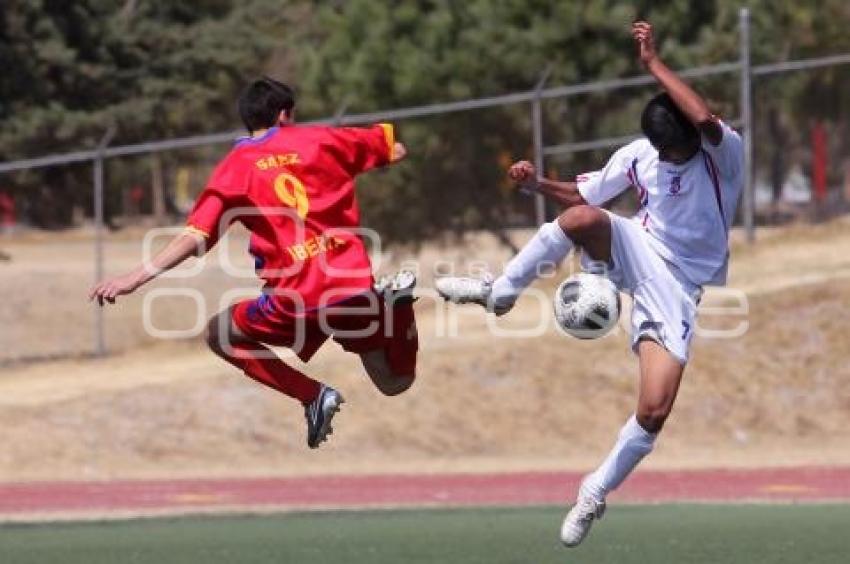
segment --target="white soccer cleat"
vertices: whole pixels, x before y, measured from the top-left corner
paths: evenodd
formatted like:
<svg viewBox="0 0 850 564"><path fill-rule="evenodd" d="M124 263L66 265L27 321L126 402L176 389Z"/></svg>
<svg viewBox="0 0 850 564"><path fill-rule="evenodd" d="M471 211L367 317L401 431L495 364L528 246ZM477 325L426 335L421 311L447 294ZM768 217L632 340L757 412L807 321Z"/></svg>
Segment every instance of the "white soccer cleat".
<svg viewBox="0 0 850 564"><path fill-rule="evenodd" d="M561 539L565 546L570 547L574 547L578 545L582 542L589 532L594 520L601 519L606 509L606 505L604 501L600 502L589 496L584 497L580 495L575 505L570 509L563 522L560 534Z"/></svg>
<svg viewBox="0 0 850 564"><path fill-rule="evenodd" d="M390 274L378 278L373 286L376 292L388 298L393 294L404 293L412 294L413 290L416 286L416 274L409 270L400 270L394 274Z"/></svg>
<svg viewBox="0 0 850 564"><path fill-rule="evenodd" d="M516 299L502 300L494 303L491 299L492 288L494 280L491 274L486 273L481 278L459 277L443 277L435 280L435 288L442 297L448 301L459 304L474 303L482 306L498 315L502 315L508 312L514 305Z"/></svg>

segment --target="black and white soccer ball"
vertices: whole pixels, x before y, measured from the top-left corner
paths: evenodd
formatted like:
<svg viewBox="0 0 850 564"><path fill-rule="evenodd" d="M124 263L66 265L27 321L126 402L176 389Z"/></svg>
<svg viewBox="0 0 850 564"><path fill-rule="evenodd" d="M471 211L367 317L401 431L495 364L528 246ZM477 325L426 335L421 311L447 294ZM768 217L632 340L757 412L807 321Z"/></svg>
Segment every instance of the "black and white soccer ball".
<svg viewBox="0 0 850 564"><path fill-rule="evenodd" d="M580 339L594 339L604 336L617 324L621 309L620 297L616 286L607 278L599 275L582 272L565 279L558 287L554 296L554 314L558 325L565 333Z"/></svg>

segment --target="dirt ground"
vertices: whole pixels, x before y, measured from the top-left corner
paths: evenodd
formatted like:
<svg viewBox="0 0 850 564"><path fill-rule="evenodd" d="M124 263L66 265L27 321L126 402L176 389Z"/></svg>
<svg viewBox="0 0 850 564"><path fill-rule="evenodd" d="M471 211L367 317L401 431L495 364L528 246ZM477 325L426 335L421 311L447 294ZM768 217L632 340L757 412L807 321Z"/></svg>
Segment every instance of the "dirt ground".
<svg viewBox="0 0 850 564"><path fill-rule="evenodd" d="M593 466L606 453L619 427L632 410L637 367L624 330L597 341L583 342L561 336L553 326L547 297L566 270L536 286L542 299L525 298L509 318L496 322L503 335L493 336L493 319L473 308L450 307L430 298L433 274L476 267L469 259L481 258L496 271L509 254L487 236L470 237L464 245L428 246L415 253L400 251L383 256L382 272L417 258L423 295L417 307L422 344L417 385L401 397L384 398L372 388L355 358L329 343L305 370L342 390L348 401L339 417L331 442L318 451L307 450L300 406L257 385L206 352L197 338L165 340L146 335L142 317L144 301L154 288L199 288L200 311L185 296L154 301L151 318L162 329L186 329L221 307L221 296L237 287L244 293L255 292L244 236L236 233L230 249L220 248L198 276L158 282L106 312L107 342L113 354L103 360L84 357L91 350L93 309L83 298L92 276L90 232L56 235L28 234L0 240L11 261L0 263L0 291L5 299L0 314L0 420L4 440L0 453L0 482L13 480L282 475L443 471L579 470ZM733 294L709 291L701 309L704 329L747 328L741 337L723 339L698 336L677 407L647 468L683 468L850 464L850 345L847 316L850 311L850 221L836 221L826 225L761 231L758 245L734 244L730 286L746 296L747 313L733 311ZM106 249L109 272L121 272L141 257L139 232L110 235ZM229 258L245 275L236 279L222 268L222 259ZM530 234L516 233L518 243Z"/></svg>

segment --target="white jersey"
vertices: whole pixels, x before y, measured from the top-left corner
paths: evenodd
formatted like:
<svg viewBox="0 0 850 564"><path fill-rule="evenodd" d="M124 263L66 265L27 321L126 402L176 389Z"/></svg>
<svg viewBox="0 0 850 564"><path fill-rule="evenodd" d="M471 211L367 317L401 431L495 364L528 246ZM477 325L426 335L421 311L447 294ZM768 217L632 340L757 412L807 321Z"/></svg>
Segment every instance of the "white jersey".
<svg viewBox="0 0 850 564"><path fill-rule="evenodd" d="M688 280L699 286L706 284L725 285L728 265L728 234L743 186L744 169L742 140L739 134L721 121L723 135L720 145L714 146L704 139L700 151L686 163L675 164L659 160L659 153L646 138L637 140L617 150L603 169L577 176L578 191L590 205L602 205L631 186L637 190L640 208L633 218L651 235L649 242L654 251L666 261L673 264Z"/></svg>

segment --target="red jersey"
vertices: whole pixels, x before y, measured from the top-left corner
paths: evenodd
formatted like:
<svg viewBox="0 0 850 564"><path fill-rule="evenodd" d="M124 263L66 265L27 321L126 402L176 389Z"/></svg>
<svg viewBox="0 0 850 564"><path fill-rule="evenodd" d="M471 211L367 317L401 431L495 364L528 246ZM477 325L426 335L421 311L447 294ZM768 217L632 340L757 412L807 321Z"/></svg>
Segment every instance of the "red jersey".
<svg viewBox="0 0 850 564"><path fill-rule="evenodd" d="M370 262L363 242L358 235L360 213L354 190L355 175L392 162L394 145L393 128L387 123L369 128L338 128L314 126L286 126L273 128L260 137L241 139L215 169L189 217L187 228L206 237L210 249L230 224L237 220L251 231L250 253L254 256L257 273L265 282L264 291L281 311L292 312L306 311L333 304L368 290L373 282Z"/></svg>

